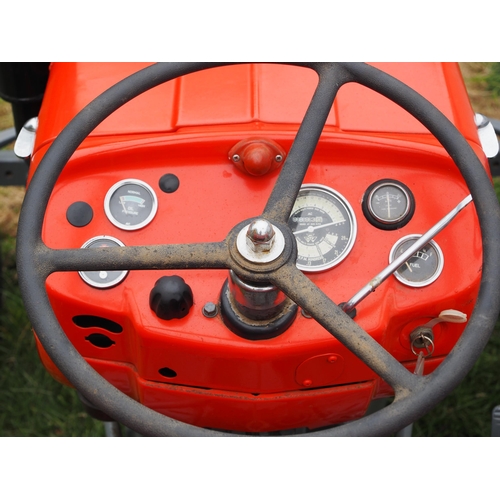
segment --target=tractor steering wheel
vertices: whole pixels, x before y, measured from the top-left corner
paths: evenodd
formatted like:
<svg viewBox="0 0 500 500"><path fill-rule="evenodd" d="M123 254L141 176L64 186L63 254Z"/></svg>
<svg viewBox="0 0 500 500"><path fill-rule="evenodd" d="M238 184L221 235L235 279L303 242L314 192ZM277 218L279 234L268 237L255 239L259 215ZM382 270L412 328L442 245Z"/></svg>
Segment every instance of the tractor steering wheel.
<svg viewBox="0 0 500 500"><path fill-rule="evenodd" d="M214 67L220 64L173 64L152 65L123 80L99 96L81 111L59 135L43 158L28 187L18 226L17 258L20 287L31 323L46 352L74 387L94 405L116 420L143 435L172 436L220 436L226 434L185 424L155 412L122 393L94 371L73 347L60 326L51 307L45 288L45 281L51 273L58 271L165 269L231 269L245 280L272 282L301 307L391 386L395 392L394 402L378 412L327 430L312 432L308 436L390 435L421 417L436 405L458 385L470 370L485 346L494 327L500 307L500 260L497 255L500 244L500 208L490 181L481 163L465 139L444 115L420 95L396 79L370 66L357 63L313 63L300 65L314 69L320 78L317 88L261 217L270 222L282 232L285 242L281 255L270 263L251 263L239 254L236 243L238 234L249 221L244 221L233 229L224 241L215 243L62 250L49 249L42 241L42 225L50 195L63 168L77 148L93 129L115 110L136 96L162 83L187 74ZM346 82L357 82L385 96L412 114L437 138L458 166L473 197L481 229L483 250L483 269L478 300L465 330L450 354L433 373L423 376L413 375L313 284L295 265L297 254L296 242L287 222L337 92Z"/></svg>

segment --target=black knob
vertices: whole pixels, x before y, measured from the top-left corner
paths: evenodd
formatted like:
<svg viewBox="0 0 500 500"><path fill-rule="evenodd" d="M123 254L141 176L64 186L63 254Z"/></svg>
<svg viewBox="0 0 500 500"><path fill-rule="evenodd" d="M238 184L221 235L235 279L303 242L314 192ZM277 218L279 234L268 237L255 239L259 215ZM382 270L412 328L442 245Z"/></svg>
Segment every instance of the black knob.
<svg viewBox="0 0 500 500"><path fill-rule="evenodd" d="M159 279L151 291L149 300L151 308L159 318L169 320L174 318L179 319L184 317L188 314L189 310L193 304L193 294L190 286L185 283L184 279L178 276L166 276Z"/></svg>

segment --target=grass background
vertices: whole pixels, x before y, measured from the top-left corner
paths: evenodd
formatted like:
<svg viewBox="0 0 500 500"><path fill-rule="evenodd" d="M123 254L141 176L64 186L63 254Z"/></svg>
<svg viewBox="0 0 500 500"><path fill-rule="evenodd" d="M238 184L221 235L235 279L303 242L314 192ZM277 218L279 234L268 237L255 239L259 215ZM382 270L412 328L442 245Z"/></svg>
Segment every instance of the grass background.
<svg viewBox="0 0 500 500"><path fill-rule="evenodd" d="M0 319L0 436L103 436L103 424L90 418L84 410L75 392L53 380L40 363L17 285L17 275L15 265L15 240L18 216L24 193L23 187L0 187L0 236L2 301ZM461 385L437 407L414 425L414 436L489 436L491 431L491 410L500 403L500 324L497 325L489 344L472 370ZM500 120L500 63L463 63L461 66L473 107L476 111ZM13 126L10 105L0 101L0 130ZM495 187L500 198L500 178L495 180Z"/></svg>

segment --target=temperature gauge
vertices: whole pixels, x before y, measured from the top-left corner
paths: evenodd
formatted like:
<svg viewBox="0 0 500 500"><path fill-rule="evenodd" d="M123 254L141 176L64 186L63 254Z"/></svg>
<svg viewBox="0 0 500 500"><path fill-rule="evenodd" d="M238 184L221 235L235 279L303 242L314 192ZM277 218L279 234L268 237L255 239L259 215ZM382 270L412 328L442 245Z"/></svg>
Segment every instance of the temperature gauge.
<svg viewBox="0 0 500 500"><path fill-rule="evenodd" d="M156 195L153 189L149 185L142 181L134 179L126 179L115 184L111 187L106 195L104 205L105 213L112 224L119 228L126 230L137 230L149 224L156 214L158 204Z"/></svg>
<svg viewBox="0 0 500 500"><path fill-rule="evenodd" d="M127 276L128 271L119 271L80 271L79 274L82 279L88 284L96 288L110 288L120 283ZM103 248L125 246L122 242L115 238L103 235L103 236L94 237L83 244L81 248Z"/></svg>
<svg viewBox="0 0 500 500"><path fill-rule="evenodd" d="M414 214L415 206L415 200L409 188L399 181L389 179L385 179L373 183L367 190L363 198L362 205L363 212L368 221L377 228L387 230L399 229L408 223Z"/></svg>
<svg viewBox="0 0 500 500"><path fill-rule="evenodd" d="M440 275L443 268L444 260L443 254L437 243L432 240L411 257L400 267L393 274L400 282L412 287L424 287L434 282ZM393 247L390 253L389 262L391 262L396 258L407 250L421 235L408 235L399 240Z"/></svg>

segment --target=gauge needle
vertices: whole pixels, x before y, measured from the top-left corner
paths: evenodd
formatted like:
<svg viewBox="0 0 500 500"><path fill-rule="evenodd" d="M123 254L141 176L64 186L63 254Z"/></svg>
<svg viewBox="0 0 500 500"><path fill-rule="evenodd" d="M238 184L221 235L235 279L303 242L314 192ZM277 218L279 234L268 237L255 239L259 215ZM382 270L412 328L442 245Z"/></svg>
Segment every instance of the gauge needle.
<svg viewBox="0 0 500 500"><path fill-rule="evenodd" d="M126 215L127 213L128 215L128 211L125 205L125 202L122 200L120 200L120 204L121 204Z"/></svg>
<svg viewBox="0 0 500 500"><path fill-rule="evenodd" d="M317 226L309 226L307 229L299 230L292 233L295 235L303 233L308 232L312 233L315 230L327 227L344 222L345 222L345 218L344 219Z"/></svg>
<svg viewBox="0 0 500 500"><path fill-rule="evenodd" d="M324 256L323 254L318 243L316 243L315 246L317 250L319 255L323 260L324 262L325 260Z"/></svg>
<svg viewBox="0 0 500 500"><path fill-rule="evenodd" d="M343 311L348 313L354 309L356 305L369 295L370 293L375 291L378 286L390 276L412 256L424 247L427 243L450 223L458 214L458 213L472 201L472 195L468 196L424 234L404 252L371 280L362 288L347 302L343 306Z"/></svg>
<svg viewBox="0 0 500 500"><path fill-rule="evenodd" d="M408 268L411 273L412 271L412 270L408 263L409 262L405 262L405 263Z"/></svg>

